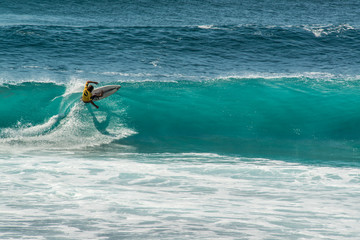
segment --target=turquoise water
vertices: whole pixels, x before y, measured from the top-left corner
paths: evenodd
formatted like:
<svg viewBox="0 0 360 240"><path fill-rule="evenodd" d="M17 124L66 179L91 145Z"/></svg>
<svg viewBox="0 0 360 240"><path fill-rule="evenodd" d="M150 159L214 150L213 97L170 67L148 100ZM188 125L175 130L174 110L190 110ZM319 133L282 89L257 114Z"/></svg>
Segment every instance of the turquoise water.
<svg viewBox="0 0 360 240"><path fill-rule="evenodd" d="M77 81L66 84L59 84L44 82L6 83L1 88L2 93L1 109L5 116L1 120L2 129L1 134L3 146L22 144L33 148L34 142L38 142L40 148L45 147L51 149L80 149L86 146L101 146L105 144L117 151L111 144L120 144L129 147L137 152L211 152L225 154L238 154L254 157L274 157L286 159L311 159L315 157L319 162L336 159L341 164L357 164L359 147L359 131L358 122L360 114L357 104L359 100L358 89L358 81L349 79L313 78L300 76L298 77L250 77L244 78L232 77L221 79L198 81L167 81L109 82L105 84L122 84L122 89L105 101L99 102L101 108L97 110L80 102L79 97L83 89L83 84ZM34 100L28 101L33 95L37 96Z"/></svg>
<svg viewBox="0 0 360 240"><path fill-rule="evenodd" d="M360 34L359 3L355 1L339 2L247 1L216 1L104 1L1 2L0 7L0 155L0 239L358 239L360 182L359 159L360 141L359 78L359 38ZM123 86L117 93L97 103L99 110L79 100L87 80L100 82L98 86L118 84Z"/></svg>

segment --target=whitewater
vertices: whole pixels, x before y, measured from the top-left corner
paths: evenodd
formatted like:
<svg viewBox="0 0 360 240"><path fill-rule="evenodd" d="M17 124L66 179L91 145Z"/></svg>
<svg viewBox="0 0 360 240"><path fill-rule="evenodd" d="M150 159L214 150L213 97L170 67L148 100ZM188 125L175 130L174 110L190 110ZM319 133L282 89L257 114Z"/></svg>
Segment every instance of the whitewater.
<svg viewBox="0 0 360 240"><path fill-rule="evenodd" d="M212 1L50 1L15 2L4 0L0 5L0 239L360 239L360 207L358 200L360 196L360 109L360 47L360 4L356 1L315 2L306 0L298 3L291 1L240 1L230 0ZM106 99L97 102L99 109L80 101L85 82L89 80L99 82L96 87L121 84L121 89Z"/></svg>

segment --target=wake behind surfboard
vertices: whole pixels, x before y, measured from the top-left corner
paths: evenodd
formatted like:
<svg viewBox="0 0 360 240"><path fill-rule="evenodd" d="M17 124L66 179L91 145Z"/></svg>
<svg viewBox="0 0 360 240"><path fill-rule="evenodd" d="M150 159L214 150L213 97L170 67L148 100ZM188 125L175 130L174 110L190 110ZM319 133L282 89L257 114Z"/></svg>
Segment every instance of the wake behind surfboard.
<svg viewBox="0 0 360 240"><path fill-rule="evenodd" d="M103 96L99 97L95 96L93 99L93 101L97 101L105 98L108 97L118 91L121 87L120 85L108 85L103 87L97 88L92 91L92 95L94 95L103 92Z"/></svg>

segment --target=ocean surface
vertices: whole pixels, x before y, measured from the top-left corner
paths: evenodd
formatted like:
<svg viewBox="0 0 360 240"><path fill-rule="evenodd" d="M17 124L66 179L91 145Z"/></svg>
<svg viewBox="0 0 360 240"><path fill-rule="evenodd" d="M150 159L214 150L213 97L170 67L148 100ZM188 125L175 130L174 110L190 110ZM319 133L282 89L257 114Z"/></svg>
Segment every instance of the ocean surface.
<svg viewBox="0 0 360 240"><path fill-rule="evenodd" d="M0 239L360 239L360 1L229 0L183 1L166 0L118 1L114 0L18 1L0 1ZM80 101L85 81L98 81L98 86L121 84L121 89L112 96L97 102L99 109Z"/></svg>

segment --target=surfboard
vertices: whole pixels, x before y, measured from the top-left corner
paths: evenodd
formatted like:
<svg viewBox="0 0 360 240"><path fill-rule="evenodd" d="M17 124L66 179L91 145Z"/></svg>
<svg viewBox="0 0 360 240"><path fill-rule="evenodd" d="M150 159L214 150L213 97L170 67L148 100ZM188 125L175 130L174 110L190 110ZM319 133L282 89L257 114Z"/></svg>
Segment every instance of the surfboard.
<svg viewBox="0 0 360 240"><path fill-rule="evenodd" d="M93 99L93 101L97 101L105 98L108 97L113 94L119 90L121 86L119 85L108 85L103 87L97 88L92 91L92 95L103 92L103 96L99 97L95 96Z"/></svg>

